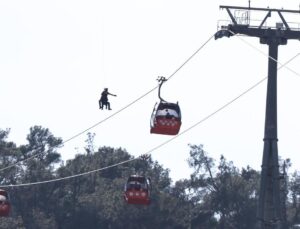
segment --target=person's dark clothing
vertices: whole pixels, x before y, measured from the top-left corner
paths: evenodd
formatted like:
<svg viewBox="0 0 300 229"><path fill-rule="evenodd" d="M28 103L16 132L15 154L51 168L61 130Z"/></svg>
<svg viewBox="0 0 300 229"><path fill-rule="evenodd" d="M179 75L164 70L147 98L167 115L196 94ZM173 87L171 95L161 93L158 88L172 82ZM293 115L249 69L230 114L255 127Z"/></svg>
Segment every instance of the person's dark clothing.
<svg viewBox="0 0 300 229"><path fill-rule="evenodd" d="M103 89L105 90L101 93L101 97L99 101L99 108L102 109L103 109L104 105L106 108L106 109L111 110L110 106L110 102L108 100L108 95L117 96L108 92L108 89Z"/></svg>

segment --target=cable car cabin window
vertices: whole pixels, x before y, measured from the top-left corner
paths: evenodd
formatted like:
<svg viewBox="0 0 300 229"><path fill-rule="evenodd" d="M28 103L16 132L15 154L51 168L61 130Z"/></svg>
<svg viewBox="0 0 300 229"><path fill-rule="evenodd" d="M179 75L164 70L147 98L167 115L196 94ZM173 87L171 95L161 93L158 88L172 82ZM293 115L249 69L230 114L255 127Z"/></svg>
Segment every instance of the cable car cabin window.
<svg viewBox="0 0 300 229"><path fill-rule="evenodd" d="M146 178L141 176L132 176L130 177L129 177L125 186L124 194L124 198L127 203L130 204L137 204L146 205L150 204L150 184Z"/></svg>
<svg viewBox="0 0 300 229"><path fill-rule="evenodd" d="M140 183L145 183L146 182L146 178L141 176L132 176L128 178L128 182L136 181Z"/></svg>
<svg viewBox="0 0 300 229"><path fill-rule="evenodd" d="M172 111L175 115L175 112L177 116L178 114L178 118L182 118L179 116L181 116L180 112L180 108L178 104L179 103L172 103L164 102L160 102L157 108L157 111L161 111L165 110L165 111L167 110Z"/></svg>
<svg viewBox="0 0 300 229"><path fill-rule="evenodd" d="M151 119L151 128L150 132L153 133L157 134L174 135L178 134L179 131L181 126L181 113L179 105L177 103L173 103L161 102L156 106L158 107L155 106Z"/></svg>
<svg viewBox="0 0 300 229"><path fill-rule="evenodd" d="M174 110L170 109L165 109L161 110L158 110L156 114L156 117L162 116L167 118L171 119L172 117L179 118L179 114Z"/></svg>

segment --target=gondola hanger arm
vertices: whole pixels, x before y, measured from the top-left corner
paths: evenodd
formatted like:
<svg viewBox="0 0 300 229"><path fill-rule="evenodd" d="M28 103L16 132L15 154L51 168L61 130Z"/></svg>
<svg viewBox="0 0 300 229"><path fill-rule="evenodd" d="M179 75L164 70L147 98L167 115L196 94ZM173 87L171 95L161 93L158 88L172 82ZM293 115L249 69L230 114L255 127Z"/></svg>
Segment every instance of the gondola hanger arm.
<svg viewBox="0 0 300 229"><path fill-rule="evenodd" d="M161 96L161 87L164 82L168 80L166 78L162 76L158 76L157 80L159 83L158 94L158 98L159 96L160 101L166 102Z"/></svg>

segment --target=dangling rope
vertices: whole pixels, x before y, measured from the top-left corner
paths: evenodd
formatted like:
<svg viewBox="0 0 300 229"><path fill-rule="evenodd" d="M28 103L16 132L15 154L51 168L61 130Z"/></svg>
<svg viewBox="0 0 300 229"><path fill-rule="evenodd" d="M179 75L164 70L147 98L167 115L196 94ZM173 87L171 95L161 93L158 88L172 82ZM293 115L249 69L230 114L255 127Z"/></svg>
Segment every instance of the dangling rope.
<svg viewBox="0 0 300 229"><path fill-rule="evenodd" d="M66 140L61 143L51 147L50 147L49 151L51 149L57 148L72 140L89 131L99 125L115 116L145 97L152 92L157 89L157 86L156 86L134 100L117 111L100 121L82 131L78 133ZM172 77L185 65L206 45L214 36L214 35L210 36L208 40L203 44L189 57L185 60L183 64L172 73L168 78L169 79ZM12 164L0 169L0 172L16 166L21 163L32 159L45 152L38 152L40 153L36 153L29 157ZM38 150L42 148L39 148L35 150Z"/></svg>

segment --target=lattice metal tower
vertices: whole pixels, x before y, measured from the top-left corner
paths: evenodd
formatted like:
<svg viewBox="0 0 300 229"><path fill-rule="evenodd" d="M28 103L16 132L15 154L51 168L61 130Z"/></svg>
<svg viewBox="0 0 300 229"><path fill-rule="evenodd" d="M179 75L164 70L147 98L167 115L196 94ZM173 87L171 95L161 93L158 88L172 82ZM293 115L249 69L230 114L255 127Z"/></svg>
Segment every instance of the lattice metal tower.
<svg viewBox="0 0 300 229"><path fill-rule="evenodd" d="M226 37L230 37L237 34L241 34L253 37L259 37L261 44L267 44L269 47L268 70L268 76L265 121L264 142L262 165L261 176L257 217L258 221L257 226L260 229L287 229L285 215L283 212L284 208L283 203L280 199L280 179L278 158L277 133L277 71L278 45L286 45L289 39L300 39L300 32L299 28L293 30L283 17L283 13L295 13L300 14L300 11L264 8L251 8L249 4L249 7L221 6L219 7L226 10L231 20L230 24L222 27L215 35L215 39ZM250 25L250 11L263 11L267 13L257 26ZM270 18L272 13L277 13L281 21L273 27L266 26L267 19ZM232 10L243 12L239 17L232 14Z"/></svg>

